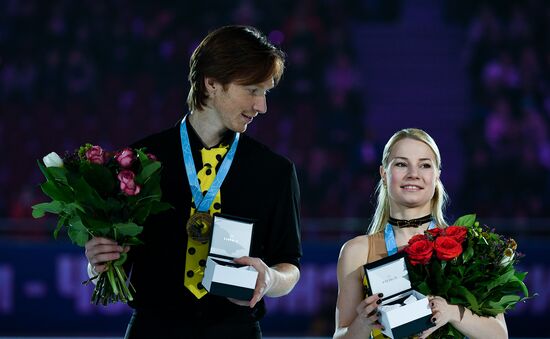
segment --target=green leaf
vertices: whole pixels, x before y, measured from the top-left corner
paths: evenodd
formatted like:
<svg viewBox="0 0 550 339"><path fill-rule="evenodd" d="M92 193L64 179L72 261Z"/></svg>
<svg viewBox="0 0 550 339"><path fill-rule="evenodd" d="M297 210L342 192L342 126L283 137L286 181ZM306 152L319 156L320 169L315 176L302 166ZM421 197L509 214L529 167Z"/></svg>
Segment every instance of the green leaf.
<svg viewBox="0 0 550 339"><path fill-rule="evenodd" d="M135 208L134 219L138 224L143 224L148 216L149 216L151 205L149 204L141 204Z"/></svg>
<svg viewBox="0 0 550 339"><path fill-rule="evenodd" d="M85 246L86 242L88 241L90 236L87 229L78 215L70 219L68 227L68 234L73 243L79 246Z"/></svg>
<svg viewBox="0 0 550 339"><path fill-rule="evenodd" d="M118 238L119 235L124 236L135 236L141 233L143 229L143 227L136 224L132 222L127 222L129 223L117 223L113 225L113 229L114 228Z"/></svg>
<svg viewBox="0 0 550 339"><path fill-rule="evenodd" d="M417 291L425 295L427 295L431 294L431 291L428 285L425 281L424 281L417 285Z"/></svg>
<svg viewBox="0 0 550 339"><path fill-rule="evenodd" d="M150 176L161 168L161 163L157 161L155 161L144 166L140 173L137 175L135 181L140 184L144 184Z"/></svg>
<svg viewBox="0 0 550 339"><path fill-rule="evenodd" d="M94 236L108 237L112 237L111 233L110 233L112 229L111 226L111 222L103 220L100 220L86 216L81 218L85 218L85 223L88 227L89 232Z"/></svg>
<svg viewBox="0 0 550 339"><path fill-rule="evenodd" d="M143 244L143 240L142 242L138 237L132 236L134 237L129 237L125 239L125 240L122 244L122 246L131 245L138 245Z"/></svg>
<svg viewBox="0 0 550 339"><path fill-rule="evenodd" d="M32 215L34 218L38 218L42 217L47 213L58 214L62 212L64 208L65 203L58 201L51 201L53 202L44 203L40 203L32 206L33 212L32 210Z"/></svg>
<svg viewBox="0 0 550 339"><path fill-rule="evenodd" d="M54 181L60 182L61 183L65 185L68 185L67 174L67 169L63 167L49 167L48 170L51 175L54 179Z"/></svg>
<svg viewBox="0 0 550 339"><path fill-rule="evenodd" d="M137 156L139 160L142 167L144 167L153 162L154 162L153 160L149 159L149 158L144 152L144 148L139 148L141 149L136 149Z"/></svg>
<svg viewBox="0 0 550 339"><path fill-rule="evenodd" d="M489 291L496 287L497 286L502 285L506 283L511 279L515 279L514 271L513 269L509 269L504 273L499 276L494 280L487 284L487 290Z"/></svg>
<svg viewBox="0 0 550 339"><path fill-rule="evenodd" d="M510 280L514 281L517 285L519 285L525 297L529 297L529 294L528 289L524 282L523 281L524 278L527 273L526 272L524 273L516 273L514 277L515 278Z"/></svg>
<svg viewBox="0 0 550 339"><path fill-rule="evenodd" d="M463 261L465 263L469 261L473 256L474 254L474 250L472 245L471 242L468 242L468 245L464 251L462 255Z"/></svg>
<svg viewBox="0 0 550 339"><path fill-rule="evenodd" d="M41 188L44 194L48 196L53 200L57 200L67 202L72 202L73 198L72 190L67 186L48 180L40 185Z"/></svg>
<svg viewBox="0 0 550 339"><path fill-rule="evenodd" d="M89 185L102 196L106 196L112 192L117 185L114 174L106 167L102 165L86 162L81 162L80 169L84 178Z"/></svg>
<svg viewBox="0 0 550 339"><path fill-rule="evenodd" d="M159 201L155 201L151 203L151 207L150 214L157 214L161 212L165 211L169 209L173 209L174 208L171 204L164 202Z"/></svg>
<svg viewBox="0 0 550 339"><path fill-rule="evenodd" d="M470 306L469 308L474 312L477 313L479 309L478 301L477 300L475 296L463 286L458 286L453 289L453 294L459 296L464 297L468 302Z"/></svg>
<svg viewBox="0 0 550 339"><path fill-rule="evenodd" d="M105 202L93 188L81 177L81 178L76 179L73 185L76 193L75 197L76 201L82 203L82 205L86 205L90 206L95 209L103 211L107 210L107 206Z"/></svg>
<svg viewBox="0 0 550 339"><path fill-rule="evenodd" d="M127 253L122 252L120 255L119 259L115 260L113 263L113 265L118 266L122 266L125 262L127 259Z"/></svg>
<svg viewBox="0 0 550 339"><path fill-rule="evenodd" d="M49 172L49 168L48 168L39 160L37 160L37 163L40 170L49 182L50 181L54 181L55 179L51 173Z"/></svg>
<svg viewBox="0 0 550 339"><path fill-rule="evenodd" d="M453 224L453 225L458 226L465 226L469 227L473 226L476 220L476 214L469 214L459 217Z"/></svg>
<svg viewBox="0 0 550 339"><path fill-rule="evenodd" d="M56 228L55 228L53 233L54 239L57 239L59 231L61 230L62 226L66 224L67 218L63 216L59 218L57 223Z"/></svg>

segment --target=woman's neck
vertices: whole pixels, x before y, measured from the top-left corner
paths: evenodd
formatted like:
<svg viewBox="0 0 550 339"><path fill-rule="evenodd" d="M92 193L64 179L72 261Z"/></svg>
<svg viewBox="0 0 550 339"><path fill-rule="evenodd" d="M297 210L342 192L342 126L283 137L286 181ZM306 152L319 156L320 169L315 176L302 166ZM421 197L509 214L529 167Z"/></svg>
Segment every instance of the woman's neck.
<svg viewBox="0 0 550 339"><path fill-rule="evenodd" d="M425 216L431 214L431 210L429 205L425 206L416 208L394 208L390 207L390 217L397 219L404 220L410 220L420 218Z"/></svg>
<svg viewBox="0 0 550 339"><path fill-rule="evenodd" d="M428 228L431 222L427 222L417 227L404 228L400 228L396 226L392 226L394 233L397 245L400 248L406 245L410 239L415 235L419 234L423 234Z"/></svg>

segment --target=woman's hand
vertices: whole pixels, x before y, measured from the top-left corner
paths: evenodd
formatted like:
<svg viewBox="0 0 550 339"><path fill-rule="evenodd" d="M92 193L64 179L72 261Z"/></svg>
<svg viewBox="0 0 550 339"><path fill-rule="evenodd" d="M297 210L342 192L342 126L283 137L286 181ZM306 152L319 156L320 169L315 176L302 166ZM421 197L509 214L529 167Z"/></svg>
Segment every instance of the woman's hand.
<svg viewBox="0 0 550 339"><path fill-rule="evenodd" d="M121 253L129 251L129 246L123 247L119 245L114 241L110 239L101 237L94 237L85 244L85 254L90 264L95 272L100 273L106 270L106 262L119 259Z"/></svg>
<svg viewBox="0 0 550 339"><path fill-rule="evenodd" d="M435 331L439 328L452 321L456 320L460 321L459 306L450 304L443 298L438 296L428 296L429 306L432 311L432 315L431 322L436 325L421 333L420 338L422 339L426 338Z"/></svg>
<svg viewBox="0 0 550 339"><path fill-rule="evenodd" d="M383 294L381 293L367 297L355 308L359 318L366 322L371 329L375 329L373 328L384 330L384 329L379 321L380 311L379 313L378 307L382 301Z"/></svg>

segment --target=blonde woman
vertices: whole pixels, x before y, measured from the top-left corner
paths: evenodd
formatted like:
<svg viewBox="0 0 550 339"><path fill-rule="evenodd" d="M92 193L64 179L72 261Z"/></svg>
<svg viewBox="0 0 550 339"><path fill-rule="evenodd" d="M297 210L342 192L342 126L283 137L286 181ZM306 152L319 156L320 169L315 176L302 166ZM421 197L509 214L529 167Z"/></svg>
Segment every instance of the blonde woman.
<svg viewBox="0 0 550 339"><path fill-rule="evenodd" d="M362 235L348 241L342 247L337 265L338 285L338 292L335 316L336 324L334 338L367 338L372 335L376 338L382 338L378 307L384 295L373 290L373 295L367 297L365 290L364 264L373 262L395 253L408 243L409 238L435 227L445 228L444 210L447 200L447 195L440 179L441 169L441 159L438 147L432 137L422 130L411 128L398 131L389 140L385 146L380 171L381 178L377 187L378 197L376 210L367 235ZM420 338L425 338L438 328L448 323L470 338L507 338L507 329L503 314L493 317L480 317L461 307L450 304L443 298L430 296L429 301L432 312L431 321L435 326L419 334Z"/></svg>

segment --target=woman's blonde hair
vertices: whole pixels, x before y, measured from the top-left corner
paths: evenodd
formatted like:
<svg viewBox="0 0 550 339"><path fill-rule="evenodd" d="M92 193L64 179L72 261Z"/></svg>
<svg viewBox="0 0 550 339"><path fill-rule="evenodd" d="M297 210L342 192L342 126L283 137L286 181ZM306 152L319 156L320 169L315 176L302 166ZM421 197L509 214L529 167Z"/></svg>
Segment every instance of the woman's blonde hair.
<svg viewBox="0 0 550 339"><path fill-rule="evenodd" d="M436 168L441 171L441 156L437 145L431 136L423 130L415 128L407 128L397 132L389 139L384 148L381 166L386 170L388 169L390 154L395 144L399 141L407 138L419 141L424 143L431 149L435 156ZM387 223L390 211L389 198L387 191L387 187L381 178L376 187L377 197L377 204L376 209L368 230L368 234L373 234L382 230ZM432 199L431 214L433 215L435 224L441 227L447 226L444 216L444 209L448 200L448 196L439 177L436 183L434 195Z"/></svg>

